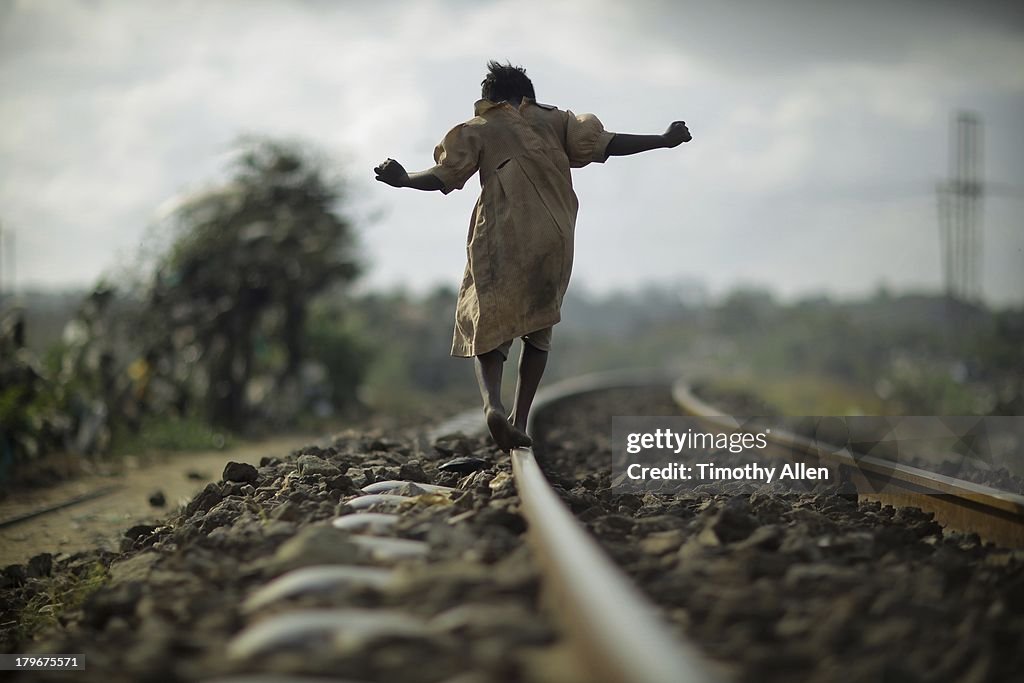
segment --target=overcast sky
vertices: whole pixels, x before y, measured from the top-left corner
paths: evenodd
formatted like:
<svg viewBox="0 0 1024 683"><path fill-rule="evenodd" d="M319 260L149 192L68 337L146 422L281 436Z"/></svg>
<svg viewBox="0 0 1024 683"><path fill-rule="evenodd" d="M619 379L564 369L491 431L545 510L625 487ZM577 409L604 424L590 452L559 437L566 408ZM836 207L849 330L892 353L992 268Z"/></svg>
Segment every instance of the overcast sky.
<svg viewBox="0 0 1024 683"><path fill-rule="evenodd" d="M610 131L659 133L674 119L686 119L695 139L689 144L577 170L574 177L580 201L574 286L599 292L657 282L703 281L716 293L740 283L764 284L785 297L817 293L857 296L884 283L894 290L937 290L942 285L934 184L947 173L950 116L958 109L974 109L984 121L986 179L999 182L984 204L984 294L992 303L1024 302L1024 11L1002 2L897 1L821 2L532 1L286 2L137 2L0 0L0 223L17 232L17 275L21 287L84 285L133 258L143 237L174 196L223 181L230 143L243 133L297 136L317 145L340 161L360 217L360 242L369 268L364 287L458 285L464 264L466 229L478 189L476 180L450 196L389 188L373 181L371 168L390 155L414 171L431 165L432 148L451 126L470 117L487 58L510 59L527 67L540 101L598 115Z"/></svg>

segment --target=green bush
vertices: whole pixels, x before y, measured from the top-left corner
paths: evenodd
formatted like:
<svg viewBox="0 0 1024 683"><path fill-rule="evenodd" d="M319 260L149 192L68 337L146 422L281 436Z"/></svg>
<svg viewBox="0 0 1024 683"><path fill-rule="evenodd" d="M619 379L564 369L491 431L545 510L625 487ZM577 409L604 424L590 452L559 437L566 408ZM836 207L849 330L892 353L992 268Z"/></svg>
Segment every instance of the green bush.
<svg viewBox="0 0 1024 683"><path fill-rule="evenodd" d="M368 342L338 313L318 308L307 318L306 333L306 347L310 359L323 365L326 370L331 393L331 402L337 411L358 402L358 390L366 375L368 367L375 354Z"/></svg>
<svg viewBox="0 0 1024 683"><path fill-rule="evenodd" d="M229 447L233 444L232 434L214 428L208 423L197 417L186 417L150 415L143 417L136 432L119 425L115 430L112 441L112 452L117 455L146 453L156 451L190 451L217 450Z"/></svg>

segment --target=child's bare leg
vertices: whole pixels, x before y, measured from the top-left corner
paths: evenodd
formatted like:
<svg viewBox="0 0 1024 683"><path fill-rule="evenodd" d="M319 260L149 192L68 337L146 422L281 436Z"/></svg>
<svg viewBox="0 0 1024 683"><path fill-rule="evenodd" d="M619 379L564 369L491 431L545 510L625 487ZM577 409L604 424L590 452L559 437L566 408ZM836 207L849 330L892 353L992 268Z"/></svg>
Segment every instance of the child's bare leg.
<svg viewBox="0 0 1024 683"><path fill-rule="evenodd" d="M475 366L477 378L483 400L487 427L493 439L502 450L508 451L514 448L532 445L532 440L523 432L508 422L504 407L501 401L501 383L504 358L500 351L494 350L475 357Z"/></svg>
<svg viewBox="0 0 1024 683"><path fill-rule="evenodd" d="M548 356L548 352L540 349L527 341L524 341L519 364L519 372L513 411L511 419L514 426L525 431L532 404L542 378L545 369Z"/></svg>

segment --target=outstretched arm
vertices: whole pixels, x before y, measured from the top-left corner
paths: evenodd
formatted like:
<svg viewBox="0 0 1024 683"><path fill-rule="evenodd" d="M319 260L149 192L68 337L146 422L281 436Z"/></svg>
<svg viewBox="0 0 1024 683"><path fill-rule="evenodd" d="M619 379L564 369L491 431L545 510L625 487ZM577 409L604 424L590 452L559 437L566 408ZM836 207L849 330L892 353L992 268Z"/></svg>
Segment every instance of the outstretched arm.
<svg viewBox="0 0 1024 683"><path fill-rule="evenodd" d="M438 177L428 171L416 172L409 174L399 162L389 158L374 168L376 180L383 182L394 187L409 187L415 189L427 191L444 190L443 184Z"/></svg>
<svg viewBox="0 0 1024 683"><path fill-rule="evenodd" d="M671 124L663 135L637 135L616 133L607 145L606 150L608 156L625 156L660 148L673 148L684 142L688 142L692 139L684 121L676 121Z"/></svg>

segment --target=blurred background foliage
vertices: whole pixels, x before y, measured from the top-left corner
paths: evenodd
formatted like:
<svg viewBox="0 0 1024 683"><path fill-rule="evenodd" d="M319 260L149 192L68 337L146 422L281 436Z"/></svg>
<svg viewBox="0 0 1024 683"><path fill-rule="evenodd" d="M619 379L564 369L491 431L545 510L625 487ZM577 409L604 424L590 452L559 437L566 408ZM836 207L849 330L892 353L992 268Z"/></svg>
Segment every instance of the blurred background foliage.
<svg viewBox="0 0 1024 683"><path fill-rule="evenodd" d="M356 387L328 381L322 365L309 363L307 327L311 300L329 288L342 289L359 275L352 224L339 210L341 180L329 178L314 154L297 146L269 140L251 140L241 149L231 183L187 198L171 216L175 238L161 259L140 306L140 328L146 332L146 371L163 374L184 391L176 400L182 413L194 407L212 423L225 429L240 430L255 416L277 422L293 419L319 401L350 402Z"/></svg>
<svg viewBox="0 0 1024 683"><path fill-rule="evenodd" d="M372 413L402 420L434 418L480 404L470 363L449 357L456 291L446 286L424 293L355 290L361 265L352 221L345 212L344 184L311 148L284 140L248 139L241 142L227 182L183 197L156 227L160 239L138 272L120 282L102 281L89 293L25 293L18 302L0 301L0 463L6 479L14 467L55 451L93 456L144 451L221 448L237 434L319 428ZM793 415L894 414L1024 414L1024 309L996 310L931 294L892 294L883 288L861 300L836 301L821 297L782 303L765 290L743 287L715 300L691 282L595 296L576 285L565 301L546 381L604 369L657 368L729 391L753 393L783 413ZM506 393L512 394L515 356L506 366Z"/></svg>
<svg viewBox="0 0 1024 683"><path fill-rule="evenodd" d="M120 283L102 282L84 297L5 305L0 374L0 466L6 470L55 449L91 456L138 449L184 449L222 447L232 435L254 428L296 429L304 418L324 418L358 404L357 393L366 368L368 352L345 323L344 307L336 304L328 311L311 316L319 296L341 300L360 272L353 224L344 211L344 184L315 151L297 142L249 137L239 142L228 181L181 198L156 228L161 238L142 267Z"/></svg>

